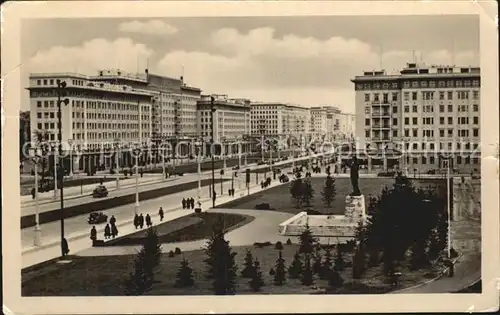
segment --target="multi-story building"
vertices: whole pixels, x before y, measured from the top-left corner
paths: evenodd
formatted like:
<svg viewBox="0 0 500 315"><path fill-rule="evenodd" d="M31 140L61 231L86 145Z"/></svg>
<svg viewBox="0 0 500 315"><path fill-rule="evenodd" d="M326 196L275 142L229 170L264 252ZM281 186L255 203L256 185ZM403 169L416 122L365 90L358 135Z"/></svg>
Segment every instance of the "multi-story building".
<svg viewBox="0 0 500 315"><path fill-rule="evenodd" d="M376 153L367 159L368 167L377 164L386 168L395 167L412 172L421 172L430 169L439 169L443 167L443 161L449 158L451 168L469 172L480 168L479 128L480 114L480 68L474 67L440 66L427 66L409 62L399 73L390 75L382 71L369 71L351 81L355 84L356 122L356 135L362 148L369 146L371 152L380 152L384 148L386 155L382 157Z"/></svg>
<svg viewBox="0 0 500 315"><path fill-rule="evenodd" d="M203 95L197 103L197 124L198 128L197 132L198 136L206 140L212 139L211 112L212 105L215 110L214 114L214 143L218 145L223 145L227 154L229 151L236 152L236 144L231 147L230 143L242 143L245 137L250 135L250 100L244 99L232 99L225 95L214 95ZM241 146L242 151L247 146ZM211 101L213 96L214 102Z"/></svg>
<svg viewBox="0 0 500 315"><path fill-rule="evenodd" d="M57 141L57 80L65 81L67 85L65 90L70 105L62 107L62 143L72 143L74 150L87 153L92 161L80 163L80 170L83 164L110 167L115 162L103 157L96 151L109 150L119 143L122 148L137 144L150 145L156 141L196 136L196 104L200 94L200 89L187 86L182 79L176 79L149 74L147 70L142 74L129 74L119 70L102 70L95 76L88 76L80 74L60 73L30 74L30 87L31 130L43 130L48 133L50 141ZM154 154L153 161L159 157L157 149ZM150 159L141 157L141 164ZM183 148L187 153L190 148ZM126 160L130 164L130 158Z"/></svg>
<svg viewBox="0 0 500 315"><path fill-rule="evenodd" d="M298 135L310 132L310 113L309 109L301 106L278 103L251 103L251 134L254 135L287 135L294 134Z"/></svg>
<svg viewBox="0 0 500 315"><path fill-rule="evenodd" d="M316 107L311 107L310 110L311 121L310 124L310 133L317 137L320 136L329 139L333 139L338 137L340 133L341 129L341 125L342 119L344 114L336 107L332 106L320 106Z"/></svg>
<svg viewBox="0 0 500 315"><path fill-rule="evenodd" d="M336 129L337 133L335 135L335 139L342 140L349 140L354 138L355 134L355 115L350 113L343 113L341 112L336 115L335 122Z"/></svg>

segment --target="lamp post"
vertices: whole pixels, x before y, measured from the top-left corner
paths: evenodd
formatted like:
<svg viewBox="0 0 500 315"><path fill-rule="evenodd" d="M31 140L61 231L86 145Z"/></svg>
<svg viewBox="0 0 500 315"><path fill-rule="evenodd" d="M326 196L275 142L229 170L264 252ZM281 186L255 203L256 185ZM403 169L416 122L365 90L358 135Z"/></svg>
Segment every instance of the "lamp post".
<svg viewBox="0 0 500 315"><path fill-rule="evenodd" d="M195 150L197 161L197 165L198 181L197 196L198 202L201 202L201 143L204 143L202 142L196 142L195 146ZM197 151L196 152L196 147L199 150Z"/></svg>
<svg viewBox="0 0 500 315"><path fill-rule="evenodd" d="M242 146L240 142L238 142L238 169L241 169L241 164L242 150Z"/></svg>
<svg viewBox="0 0 500 315"><path fill-rule="evenodd" d="M162 145L161 155L162 153L162 172L163 180L166 180L166 176L165 159L166 150Z"/></svg>
<svg viewBox="0 0 500 315"><path fill-rule="evenodd" d="M59 157L62 156L62 120L61 105L64 104L65 106L69 104L69 98L60 99L65 95L66 82L58 80L57 81L57 93L58 125L58 130L59 152ZM61 234L61 248L62 256L65 256L69 251L66 240L64 236L64 214L65 216L64 207L64 173L62 168L59 174L61 183L60 184L60 214L61 222L60 220ZM54 181L57 182L57 179ZM61 165L61 163L58 164Z"/></svg>
<svg viewBox="0 0 500 315"><path fill-rule="evenodd" d="M134 210L136 215L140 212L139 193L139 176L138 172L139 164L139 155L141 151L141 149L134 149L133 151L135 159L135 178L136 176L135 183L135 205Z"/></svg>
<svg viewBox="0 0 500 315"><path fill-rule="evenodd" d="M215 199L216 199L214 194L215 192L215 186L214 188L215 180L215 165L214 156L215 150L214 146L215 142L214 118L214 113L216 110L214 106L215 97L211 96L211 109L210 113L211 119L211 155L212 181L212 185L211 183L212 191L212 196L213 206L215 209Z"/></svg>
<svg viewBox="0 0 500 315"><path fill-rule="evenodd" d="M39 162L41 157L37 154L37 150L33 148L34 149L30 149L32 152L32 160L34 164L35 182L35 219L34 240L34 246L39 246L41 243L41 229L39 223L39 212L38 191L38 164Z"/></svg>
<svg viewBox="0 0 500 315"><path fill-rule="evenodd" d="M448 259L451 259L451 220L450 189L450 160L451 156L449 155L443 155L444 162L446 162L446 166L447 172L446 170L447 191L447 211L448 231L448 235L447 240L448 238L447 255Z"/></svg>
<svg viewBox="0 0 500 315"><path fill-rule="evenodd" d="M73 148L73 142L70 138L68 141L69 148L70 160L70 170L69 175L72 179L73 175L73 154L72 156Z"/></svg>
<svg viewBox="0 0 500 315"><path fill-rule="evenodd" d="M120 149L120 142L117 140L116 139L114 144L115 148L115 172L117 175L116 182L116 186L117 190L120 189L120 183L119 164L119 156L121 152Z"/></svg>
<svg viewBox="0 0 500 315"><path fill-rule="evenodd" d="M57 158L57 151L54 146L53 148L53 152L54 170L54 192L53 199L55 200L57 199L58 185L58 178L57 165L58 167Z"/></svg>

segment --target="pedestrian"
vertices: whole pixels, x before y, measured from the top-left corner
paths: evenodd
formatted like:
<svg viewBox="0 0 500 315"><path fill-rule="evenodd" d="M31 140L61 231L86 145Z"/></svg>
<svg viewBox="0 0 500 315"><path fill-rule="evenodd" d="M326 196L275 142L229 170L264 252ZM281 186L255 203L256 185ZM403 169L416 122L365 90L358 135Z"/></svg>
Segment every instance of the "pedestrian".
<svg viewBox="0 0 500 315"><path fill-rule="evenodd" d="M112 238L115 238L118 234L118 230L116 226L117 225L112 224L111 227L111 232Z"/></svg>
<svg viewBox="0 0 500 315"><path fill-rule="evenodd" d="M141 213L139 217L139 225L141 229L143 229L144 223L144 217L142 213Z"/></svg>
<svg viewBox="0 0 500 315"><path fill-rule="evenodd" d="M67 254L70 252L68 243L66 238L63 238L62 240L61 247L63 256L69 255Z"/></svg>
<svg viewBox="0 0 500 315"><path fill-rule="evenodd" d="M136 230L140 224L140 219L138 215L139 214L135 214L134 219L134 224Z"/></svg>
<svg viewBox="0 0 500 315"><path fill-rule="evenodd" d="M97 239L97 232L95 226L93 226L90 232L90 239L92 240L92 244L94 244Z"/></svg>
<svg viewBox="0 0 500 315"><path fill-rule="evenodd" d="M161 206L159 210L160 221L162 221L164 217L164 212Z"/></svg>
<svg viewBox="0 0 500 315"><path fill-rule="evenodd" d="M148 228L153 225L152 224L151 218L149 214L147 214L145 218L147 228L148 226Z"/></svg>
<svg viewBox="0 0 500 315"><path fill-rule="evenodd" d="M215 204L216 199L216 195L217 195L215 190L213 190L212 195L212 199Z"/></svg>
<svg viewBox="0 0 500 315"><path fill-rule="evenodd" d="M116 224L116 219L113 214L112 217L111 217L109 222L111 225L112 226Z"/></svg>
<svg viewBox="0 0 500 315"><path fill-rule="evenodd" d="M187 202L185 198L183 198L181 204L182 202L182 208L185 209L186 209Z"/></svg>
<svg viewBox="0 0 500 315"><path fill-rule="evenodd" d="M36 192L34 186L31 190L32 199L35 199Z"/></svg>
<svg viewBox="0 0 500 315"><path fill-rule="evenodd" d="M111 236L111 230L109 224L106 224L106 226L104 230L104 238L107 239Z"/></svg>
<svg viewBox="0 0 500 315"><path fill-rule="evenodd" d="M195 200L192 196L190 201L191 209L194 209L195 205Z"/></svg>

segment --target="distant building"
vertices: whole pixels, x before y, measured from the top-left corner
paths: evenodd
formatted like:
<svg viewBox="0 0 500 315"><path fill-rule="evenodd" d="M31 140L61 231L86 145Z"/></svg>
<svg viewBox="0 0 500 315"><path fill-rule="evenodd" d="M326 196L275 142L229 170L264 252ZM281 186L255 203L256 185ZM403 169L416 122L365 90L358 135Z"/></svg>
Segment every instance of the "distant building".
<svg viewBox="0 0 500 315"><path fill-rule="evenodd" d="M198 136L206 141L210 141L212 136L211 115L211 111L212 105L211 98L214 97L213 108L215 109L214 116L214 142L218 144L241 142L250 134L251 123L250 116L250 100L244 99L232 99L225 95L203 95L197 103L197 121L196 126L198 127L197 132ZM229 152L230 149L227 144L225 152ZM232 150L236 152L237 148L235 145Z"/></svg>
<svg viewBox="0 0 500 315"><path fill-rule="evenodd" d="M277 135L298 135L308 133L310 129L310 113L309 108L281 103L251 103L251 135Z"/></svg>
<svg viewBox="0 0 500 315"><path fill-rule="evenodd" d="M428 66L409 62L398 74L390 75L383 71L368 71L352 80L355 86L356 120L356 136L360 141L361 148L368 147L375 155L367 160L369 168L374 165L385 169L395 167L412 172L422 172L432 169L442 169L447 156L451 156L450 162L451 168L466 172L480 169L480 68L476 67L438 66L439 65ZM383 157L375 153L387 147L391 148L392 153L404 152L402 154L389 154Z"/></svg>
<svg viewBox="0 0 500 315"><path fill-rule="evenodd" d="M334 135L339 132L339 127L340 121L339 116L341 112L337 107L331 106L320 106L316 107L310 107L310 115L311 119L310 126L310 132L315 136L325 136L330 139L333 139Z"/></svg>

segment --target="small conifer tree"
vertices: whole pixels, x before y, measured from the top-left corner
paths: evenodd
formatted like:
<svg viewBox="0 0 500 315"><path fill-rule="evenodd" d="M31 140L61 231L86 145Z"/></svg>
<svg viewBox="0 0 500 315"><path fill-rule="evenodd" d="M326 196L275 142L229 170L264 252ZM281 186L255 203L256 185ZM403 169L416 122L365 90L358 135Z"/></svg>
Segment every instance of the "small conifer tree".
<svg viewBox="0 0 500 315"><path fill-rule="evenodd" d="M343 258L343 254L340 246L339 245L341 244L337 244L337 252L334 263L334 268L336 271L340 271L344 270L345 266L345 262Z"/></svg>
<svg viewBox="0 0 500 315"><path fill-rule="evenodd" d="M179 288L181 288L190 287L194 285L193 272L192 268L189 267L189 263L186 259L182 259L180 267L179 270L177 274L177 278L174 287Z"/></svg>
<svg viewBox="0 0 500 315"><path fill-rule="evenodd" d="M288 269L288 273L290 278L292 279L296 279L299 278L302 273L303 269L303 266L301 261L299 252L296 252L294 256L291 264Z"/></svg>
<svg viewBox="0 0 500 315"><path fill-rule="evenodd" d="M247 249L246 254L244 261L244 268L241 273L242 277L245 278L250 278L252 277L253 267L253 258L252 254L250 250L248 250Z"/></svg>
<svg viewBox="0 0 500 315"><path fill-rule="evenodd" d="M311 260L309 254L305 254L305 261L304 268L302 274L301 283L304 285L311 285L314 283L313 276L313 272L311 266Z"/></svg>
<svg viewBox="0 0 500 315"><path fill-rule="evenodd" d="M282 251L279 251L279 256L276 262L275 269L274 280L274 284L280 286L278 285L283 285L286 280L285 263L284 259L282 257Z"/></svg>
<svg viewBox="0 0 500 315"><path fill-rule="evenodd" d="M320 275L320 279L324 280L328 279L328 277L332 269L332 258L330 246L325 249L324 260L322 266Z"/></svg>
<svg viewBox="0 0 500 315"><path fill-rule="evenodd" d="M251 289L255 292L261 291L260 290L263 285L264 287L264 283L261 270L260 269L260 264L257 258L254 262L253 267L251 280L249 281L249 285Z"/></svg>

